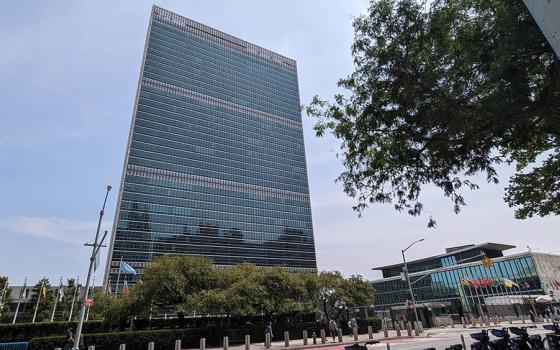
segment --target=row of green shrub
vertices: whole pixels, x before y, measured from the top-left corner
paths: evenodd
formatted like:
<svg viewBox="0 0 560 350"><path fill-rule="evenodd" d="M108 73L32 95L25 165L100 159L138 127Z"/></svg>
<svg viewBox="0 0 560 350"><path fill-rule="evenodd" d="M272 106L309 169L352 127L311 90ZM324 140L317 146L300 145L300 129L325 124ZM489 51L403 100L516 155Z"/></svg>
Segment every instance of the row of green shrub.
<svg viewBox="0 0 560 350"><path fill-rule="evenodd" d="M68 328L76 329L77 322L47 322L42 323L27 323L5 324L0 324L0 342L6 342L27 341L35 337L40 337L55 336L59 335L63 336L66 332ZM101 321L88 321L83 327L85 333L102 333L109 332L108 326Z"/></svg>
<svg viewBox="0 0 560 350"><path fill-rule="evenodd" d="M84 345L95 345L96 350L117 350L120 344L126 344L128 350L145 350L149 342L155 342L156 349L172 349L176 340L180 339L184 348L197 348L201 338L206 338L207 347L222 346L223 336L228 336L230 344L243 343L245 335L251 335L251 342L264 342L264 325L248 325L235 328L210 327L179 329L155 330L124 332L89 334L84 335ZM307 330L310 337L314 331L319 336L321 328L324 328L324 324L315 322L307 322L303 323L291 323L273 324L274 339L283 339L284 332L288 330L291 339L301 339L303 330ZM64 346L64 336L33 338L29 344L29 350L38 350L53 349ZM360 334L367 332L367 326L372 325L375 332L380 329L380 320L375 320L359 321ZM348 327L342 327L345 334L349 333Z"/></svg>
<svg viewBox="0 0 560 350"><path fill-rule="evenodd" d="M182 317L170 319L138 319L133 321L133 330L139 331L144 330L175 329L198 328L212 327L229 328L243 327L248 324L265 324L266 320L264 316L257 316L253 317L232 317L228 318L220 317L208 317L186 318ZM0 324L0 342L15 341L27 341L36 337L61 336L65 334L68 328L76 329L77 322L46 322L42 323L30 323ZM84 333L88 334L99 333L108 333L129 330L130 322L111 326L101 321L89 321L84 324ZM276 318L275 323L314 322L316 315L286 315Z"/></svg>

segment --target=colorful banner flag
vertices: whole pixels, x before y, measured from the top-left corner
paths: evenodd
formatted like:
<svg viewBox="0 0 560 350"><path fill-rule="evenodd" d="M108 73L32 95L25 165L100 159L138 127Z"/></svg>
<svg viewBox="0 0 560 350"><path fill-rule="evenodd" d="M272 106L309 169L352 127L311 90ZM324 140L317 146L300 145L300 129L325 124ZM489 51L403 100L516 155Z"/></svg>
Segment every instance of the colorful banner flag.
<svg viewBox="0 0 560 350"><path fill-rule="evenodd" d="M518 287L518 284L507 278L501 278L500 281L503 285L509 288L512 288L513 286Z"/></svg>
<svg viewBox="0 0 560 350"><path fill-rule="evenodd" d="M41 289L42 297L42 301L43 303L46 302L47 292L46 284L44 283L43 282Z"/></svg>
<svg viewBox="0 0 560 350"><path fill-rule="evenodd" d="M124 295L128 295L129 291L128 284L126 280L124 282L123 289L123 293Z"/></svg>
<svg viewBox="0 0 560 350"><path fill-rule="evenodd" d="M463 285L467 285L468 287L469 283L469 280L462 277L460 279L460 283Z"/></svg>

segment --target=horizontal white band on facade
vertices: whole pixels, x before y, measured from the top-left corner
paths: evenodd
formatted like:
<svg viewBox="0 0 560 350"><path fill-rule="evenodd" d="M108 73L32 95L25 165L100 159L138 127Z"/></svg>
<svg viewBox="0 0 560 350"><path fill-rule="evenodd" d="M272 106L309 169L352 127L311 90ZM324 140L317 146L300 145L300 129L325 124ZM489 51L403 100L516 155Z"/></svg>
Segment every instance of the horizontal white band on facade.
<svg viewBox="0 0 560 350"><path fill-rule="evenodd" d="M176 182L186 183L205 187L209 187L240 192L250 193L272 197L276 197L300 201L309 201L309 194L295 192L267 187L248 184L238 182L183 173L140 166L132 165L127 165L127 175L138 176Z"/></svg>
<svg viewBox="0 0 560 350"><path fill-rule="evenodd" d="M154 5L154 15L153 20L164 25L173 27L181 31L193 34L201 38L226 47L232 48L251 57L271 62L293 73L297 73L296 61L238 38L174 13Z"/></svg>
<svg viewBox="0 0 560 350"><path fill-rule="evenodd" d="M268 121L299 129L302 128L302 123L282 117L266 112L261 111L230 102L190 90L174 85L149 78L144 77L142 83L145 86L158 89L164 91L177 95L186 97L219 106L224 108L264 119Z"/></svg>

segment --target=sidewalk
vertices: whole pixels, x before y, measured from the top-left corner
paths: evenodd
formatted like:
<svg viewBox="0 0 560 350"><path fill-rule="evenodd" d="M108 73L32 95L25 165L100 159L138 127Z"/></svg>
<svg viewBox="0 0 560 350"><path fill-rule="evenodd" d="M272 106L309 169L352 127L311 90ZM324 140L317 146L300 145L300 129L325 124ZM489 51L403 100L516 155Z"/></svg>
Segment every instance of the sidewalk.
<svg viewBox="0 0 560 350"><path fill-rule="evenodd" d="M317 337L317 344L313 344L313 340L310 336L308 340L308 345L303 345L303 339L298 339L290 340L289 345L289 349L292 350L311 348L336 347L341 349L345 346L356 343L353 336L345 335L343 338L343 342L338 342L338 336L336 342L332 342L332 337L327 337L327 342L324 344L321 343L321 338ZM401 333L401 337L397 337L396 331L393 330L389 330L387 339L382 332L373 333L373 340L384 341L405 338L409 338L407 335L406 330ZM271 344L270 350L286 350L284 339L280 341L273 341ZM263 343L251 343L251 350L266 350ZM357 342L362 343L370 340L368 334L359 334ZM240 344L238 345L230 345L228 350L245 350L245 344ZM412 338L426 338L426 331L422 335ZM213 348L206 348L209 349L224 349L221 347L215 347Z"/></svg>

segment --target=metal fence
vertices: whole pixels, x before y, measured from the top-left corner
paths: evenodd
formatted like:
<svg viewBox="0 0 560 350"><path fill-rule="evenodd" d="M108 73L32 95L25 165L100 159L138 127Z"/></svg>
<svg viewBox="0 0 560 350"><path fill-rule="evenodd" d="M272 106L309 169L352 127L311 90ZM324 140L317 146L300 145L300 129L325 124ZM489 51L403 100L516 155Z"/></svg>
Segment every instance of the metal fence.
<svg viewBox="0 0 560 350"><path fill-rule="evenodd" d="M14 342L10 343L0 343L0 350L27 350L28 346L28 342Z"/></svg>

